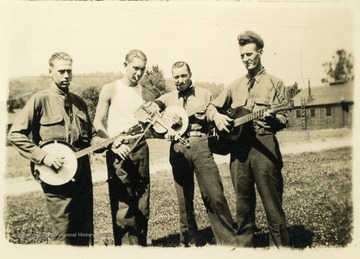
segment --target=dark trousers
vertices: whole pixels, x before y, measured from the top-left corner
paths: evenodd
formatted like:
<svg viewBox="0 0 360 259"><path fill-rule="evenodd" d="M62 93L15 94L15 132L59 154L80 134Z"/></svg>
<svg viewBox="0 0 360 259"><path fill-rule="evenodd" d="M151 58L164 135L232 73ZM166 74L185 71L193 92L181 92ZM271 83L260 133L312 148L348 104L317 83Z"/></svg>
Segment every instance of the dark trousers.
<svg viewBox="0 0 360 259"><path fill-rule="evenodd" d="M146 141L141 141L126 160L119 167L120 159L114 152L108 151L106 156L109 180L108 181L112 218L114 235L114 241L115 245L120 245L125 244L146 246L147 242L147 237L149 214L150 183L149 170L149 149Z"/></svg>
<svg viewBox="0 0 360 259"><path fill-rule="evenodd" d="M52 186L42 183L42 187L45 195L48 210L52 224L53 239L50 243L59 244L66 244L82 246L94 245L93 218L93 192L89 157L87 156L78 159L78 169L75 177L75 182L70 182L66 184L58 186Z"/></svg>
<svg viewBox="0 0 360 259"><path fill-rule="evenodd" d="M194 171L196 176L204 204L209 218L212 231L218 245L231 245L236 246L235 232L233 228L233 220L229 209L228 204L223 192L223 187L217 166L211 153L208 146L208 140L206 136L201 137L189 137L190 148L186 148L173 143L170 148L170 162L172 167L179 207L180 233L180 242L186 245L194 241L196 235L197 227L195 217L193 200L194 196Z"/></svg>
<svg viewBox="0 0 360 259"><path fill-rule="evenodd" d="M282 159L277 140L273 134L268 134L260 136L255 134L246 138L241 138L237 143L232 145L231 150L231 159L230 168L232 180L235 189L236 197L236 208L237 236L238 246L243 247L252 247L253 243L255 223L255 212L256 202L255 189L254 185L256 184L257 189L263 203L268 223L270 239L270 245L275 245L278 247L289 245L289 239L286 224L285 214L282 207L283 184L283 180L281 172L282 166Z"/></svg>

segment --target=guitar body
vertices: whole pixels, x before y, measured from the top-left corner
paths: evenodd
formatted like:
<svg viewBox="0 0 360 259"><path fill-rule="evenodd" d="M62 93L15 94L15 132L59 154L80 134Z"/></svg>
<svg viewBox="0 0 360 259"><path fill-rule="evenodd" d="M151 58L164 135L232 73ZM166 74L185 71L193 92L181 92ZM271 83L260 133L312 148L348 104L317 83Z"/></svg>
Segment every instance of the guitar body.
<svg viewBox="0 0 360 259"><path fill-rule="evenodd" d="M239 107L232 109L227 110L225 113L220 111L219 112L227 115L234 120L232 122L233 125L229 128L230 133L223 131L218 131L216 127L211 130L209 136L209 144L210 150L214 153L223 155L229 153L230 149L229 144L233 141L237 140L241 137L244 127L247 127L251 125L250 122L265 115L265 112L270 109L274 113L281 111L289 110L293 109L294 105L293 101L290 102L264 108L251 113L249 110Z"/></svg>
<svg viewBox="0 0 360 259"><path fill-rule="evenodd" d="M64 158L64 163L59 170L54 169L43 164L32 164L32 173L35 178L36 179L48 184L56 186L65 184L71 181L75 181L74 177L76 173L78 165L77 159L75 155L75 149L68 143L64 141L55 140L46 142L40 146L46 152L54 154L58 154Z"/></svg>
<svg viewBox="0 0 360 259"><path fill-rule="evenodd" d="M240 138L242 132L244 127L246 127L246 123L245 125L236 126L230 125L229 129L230 133L224 131L220 131L215 127L211 128L209 139L209 147L212 153L222 155L226 155L230 153L230 146L232 142ZM230 108L224 112L220 111L220 113L224 114L235 120L236 119L245 116L250 113L250 111L240 107L234 109Z"/></svg>
<svg viewBox="0 0 360 259"><path fill-rule="evenodd" d="M210 133L209 140L209 147L212 153L223 155L227 155L230 151L230 145L232 141L239 139L243 131L243 129L247 124L242 125L234 127L232 124L229 128L230 133L224 131L220 131L215 127L212 128ZM224 114L235 120L235 119L243 117L251 113L249 110L239 107L233 109L231 108L225 111L220 111L220 113Z"/></svg>
<svg viewBox="0 0 360 259"><path fill-rule="evenodd" d="M244 124L234 127L232 124L230 127L230 133L228 133L224 131L220 131L217 133L222 139L226 139L234 141L235 140L239 139L242 133L244 127L249 124ZM234 109L231 108L227 110L225 114L231 118L235 120L239 118L243 117L251 113L248 109L238 107Z"/></svg>

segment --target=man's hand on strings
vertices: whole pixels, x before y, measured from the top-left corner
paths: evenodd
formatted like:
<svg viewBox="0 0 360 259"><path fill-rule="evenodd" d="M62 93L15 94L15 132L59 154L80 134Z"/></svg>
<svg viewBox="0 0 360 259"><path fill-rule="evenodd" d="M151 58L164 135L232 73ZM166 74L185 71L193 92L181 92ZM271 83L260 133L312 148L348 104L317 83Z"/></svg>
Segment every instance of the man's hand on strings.
<svg viewBox="0 0 360 259"><path fill-rule="evenodd" d="M59 170L61 168L65 161L65 157L61 157L53 154L47 154L44 159L43 162L46 166L53 168L57 170Z"/></svg>
<svg viewBox="0 0 360 259"><path fill-rule="evenodd" d="M274 113L273 110L270 109L265 112L263 117L264 119L264 121L258 120L256 122L259 126L263 127L267 127L269 126L273 128L275 130L279 130L285 127L286 127L287 119L287 118L284 114L280 113Z"/></svg>
<svg viewBox="0 0 360 259"><path fill-rule="evenodd" d="M232 124L229 123L233 121L233 119L232 119L226 115L220 113L216 113L213 118L215 125L219 131L225 131L229 133L231 131L227 128Z"/></svg>
<svg viewBox="0 0 360 259"><path fill-rule="evenodd" d="M172 119L173 121L173 126L180 126L180 128L183 124L182 118L178 115L176 114L174 114Z"/></svg>
<svg viewBox="0 0 360 259"><path fill-rule="evenodd" d="M265 120L267 119L271 119L275 118L275 113L270 109L269 109L263 113L265 114L263 115Z"/></svg>
<svg viewBox="0 0 360 259"><path fill-rule="evenodd" d="M128 157L131 151L131 148L125 144L117 143L114 142L113 146L112 147L112 151L120 156L120 158L124 160L125 159Z"/></svg>

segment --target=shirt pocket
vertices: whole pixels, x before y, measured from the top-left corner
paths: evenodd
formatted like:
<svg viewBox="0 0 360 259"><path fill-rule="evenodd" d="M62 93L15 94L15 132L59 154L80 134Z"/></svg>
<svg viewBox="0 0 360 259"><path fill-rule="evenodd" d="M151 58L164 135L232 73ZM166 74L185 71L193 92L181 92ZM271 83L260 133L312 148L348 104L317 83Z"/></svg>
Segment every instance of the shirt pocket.
<svg viewBox="0 0 360 259"><path fill-rule="evenodd" d="M240 95L234 96L231 106L232 109L234 109L238 107L242 107L246 105L247 99L247 95L243 94L244 95Z"/></svg>
<svg viewBox="0 0 360 259"><path fill-rule="evenodd" d="M261 106L268 106L270 102L270 96L258 96L260 97L256 97L255 100L256 105Z"/></svg>
<svg viewBox="0 0 360 259"><path fill-rule="evenodd" d="M65 126L64 119L62 114L58 114L60 115L51 115L49 116L43 115L40 120L40 135L43 141L57 139L61 140L65 140Z"/></svg>
<svg viewBox="0 0 360 259"><path fill-rule="evenodd" d="M89 142L89 131L90 127L88 122L87 117L85 113L80 111L76 113L74 117L75 121L75 124L78 130L79 134L79 139L83 141L84 142Z"/></svg>

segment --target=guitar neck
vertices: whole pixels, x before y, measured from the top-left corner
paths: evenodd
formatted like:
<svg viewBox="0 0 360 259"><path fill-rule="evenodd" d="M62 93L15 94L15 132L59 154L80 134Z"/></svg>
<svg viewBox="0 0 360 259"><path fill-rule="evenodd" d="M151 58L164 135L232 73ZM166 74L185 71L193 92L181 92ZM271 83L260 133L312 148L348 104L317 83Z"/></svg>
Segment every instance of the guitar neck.
<svg viewBox="0 0 360 259"><path fill-rule="evenodd" d="M268 108L264 108L254 112L250 113L238 118L234 119L234 127L239 126L255 119L262 117L266 111L270 109L275 113L279 111L289 110L293 109L293 101L290 102L285 104L283 104Z"/></svg>
<svg viewBox="0 0 360 259"><path fill-rule="evenodd" d="M234 127L242 125L248 122L258 118L262 117L264 114L268 109L269 108L265 108L260 110L259 110L255 112L250 113L234 120Z"/></svg>

